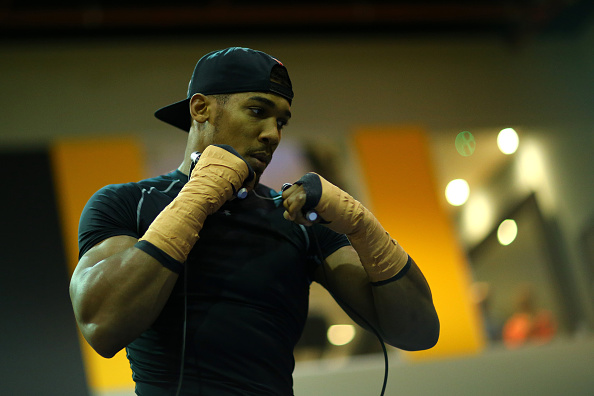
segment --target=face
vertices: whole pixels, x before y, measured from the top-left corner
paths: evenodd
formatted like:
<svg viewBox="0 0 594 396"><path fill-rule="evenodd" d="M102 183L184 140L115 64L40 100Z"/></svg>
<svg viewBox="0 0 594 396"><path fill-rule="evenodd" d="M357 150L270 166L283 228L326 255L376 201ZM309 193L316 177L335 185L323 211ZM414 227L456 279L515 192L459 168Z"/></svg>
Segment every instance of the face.
<svg viewBox="0 0 594 396"><path fill-rule="evenodd" d="M282 129L288 122L291 116L288 100L274 94L255 92L231 94L226 104L222 104L212 100L210 104L208 120L202 124L199 134L197 151L201 151L211 144L226 144L232 146L250 165L256 174L257 181L270 162L274 152L280 142Z"/></svg>

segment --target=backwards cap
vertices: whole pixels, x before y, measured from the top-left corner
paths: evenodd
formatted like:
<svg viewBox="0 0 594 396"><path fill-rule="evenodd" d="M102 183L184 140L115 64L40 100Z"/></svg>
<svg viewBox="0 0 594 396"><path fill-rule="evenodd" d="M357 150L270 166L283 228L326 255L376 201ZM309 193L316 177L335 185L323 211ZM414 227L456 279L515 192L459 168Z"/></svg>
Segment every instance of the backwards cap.
<svg viewBox="0 0 594 396"><path fill-rule="evenodd" d="M204 56L197 62L188 87L187 98L162 108L155 112L156 118L188 132L191 125L191 117L189 109L189 102L194 93L201 93L205 95L226 94L245 92L271 92L287 99L290 104L294 96L290 81L288 87L277 83L270 80L273 68L280 67L286 70L285 66L278 60L263 52L241 47L233 47L221 50L214 51Z"/></svg>

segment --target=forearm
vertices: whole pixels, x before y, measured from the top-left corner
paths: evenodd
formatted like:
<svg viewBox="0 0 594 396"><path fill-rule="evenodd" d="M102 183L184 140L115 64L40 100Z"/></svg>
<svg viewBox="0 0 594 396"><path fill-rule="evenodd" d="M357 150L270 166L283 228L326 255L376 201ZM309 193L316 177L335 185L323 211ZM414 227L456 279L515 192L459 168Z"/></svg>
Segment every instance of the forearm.
<svg viewBox="0 0 594 396"><path fill-rule="evenodd" d="M413 261L406 275L396 281L380 285L375 285L371 283L367 274L360 263L360 258L353 247L344 247L331 255L325 260L324 269L320 268L316 273L316 279L326 287L349 316L368 331L372 325L384 341L393 346L408 350L427 349L434 345L439 335L439 322L432 303L431 292L422 274Z"/></svg>
<svg viewBox="0 0 594 396"><path fill-rule="evenodd" d="M335 257L329 265L331 269L332 287L341 299L346 296L350 301L345 301L370 322L388 343L404 349L424 349L432 347L437 341L439 330L439 323L433 304L429 287L420 270L399 243L389 235L372 213L348 194L317 175L310 173L299 180L307 194L317 197L304 206L307 211L311 206L318 212L327 227L339 233L347 234L355 253ZM299 192L294 189L293 194L288 193L285 207L288 211L303 210L304 198L299 196ZM352 268L359 265L363 266L357 271ZM286 216L290 219L296 217L290 213ZM356 253L356 258L347 256ZM366 286L360 287L362 281Z"/></svg>
<svg viewBox="0 0 594 396"><path fill-rule="evenodd" d="M378 319L379 328L385 341L392 345L405 350L416 350L432 348L437 341L439 334L439 323L432 299L430 288L422 273L414 261L396 241L392 239L370 212L363 208L364 214L360 229L352 232L349 238L367 274L367 278L373 297L373 309Z"/></svg>
<svg viewBox="0 0 594 396"><path fill-rule="evenodd" d="M92 266L84 268L84 262L81 270L73 276L70 292L76 318L82 333L97 352L106 357L110 357L133 340L151 325L158 316L171 293L179 275L164 267L157 261L138 249L130 247L103 260Z"/></svg>
<svg viewBox="0 0 594 396"><path fill-rule="evenodd" d="M371 284L374 306L382 336L387 343L404 350L421 350L433 347L439 338L439 320L433 304L430 291L421 273L413 262L413 266L400 280L377 286Z"/></svg>

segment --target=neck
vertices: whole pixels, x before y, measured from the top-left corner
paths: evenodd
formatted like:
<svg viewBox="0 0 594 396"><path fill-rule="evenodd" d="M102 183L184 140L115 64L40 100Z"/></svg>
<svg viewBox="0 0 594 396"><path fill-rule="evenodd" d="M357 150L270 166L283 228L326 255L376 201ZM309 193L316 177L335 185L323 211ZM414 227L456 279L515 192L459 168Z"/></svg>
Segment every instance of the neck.
<svg viewBox="0 0 594 396"><path fill-rule="evenodd" d="M189 157L185 157L183 161L178 168L179 171L186 175L190 175L189 174L191 163L191 159L190 161Z"/></svg>
<svg viewBox="0 0 594 396"><path fill-rule="evenodd" d="M195 130L193 125L188 133L188 137L184 155L184 159L178 168L178 170L187 175L189 174L190 169L192 161L191 160L191 154L196 151L197 151L196 147L198 147L198 142L197 138L198 134Z"/></svg>

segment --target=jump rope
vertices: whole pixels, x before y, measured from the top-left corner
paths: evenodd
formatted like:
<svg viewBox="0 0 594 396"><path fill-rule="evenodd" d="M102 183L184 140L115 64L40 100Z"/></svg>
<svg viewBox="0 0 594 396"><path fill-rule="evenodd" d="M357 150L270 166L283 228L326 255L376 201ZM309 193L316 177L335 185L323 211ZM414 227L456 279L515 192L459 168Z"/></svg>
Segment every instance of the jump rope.
<svg viewBox="0 0 594 396"><path fill-rule="evenodd" d="M384 396L388 378L389 364L387 352L385 344L378 330L366 319L347 303L328 290L332 297L341 305L346 307L362 321L377 338L382 348L384 359L384 378L380 396ZM181 392L185 362L186 339L187 329L187 266L184 266L184 281L183 285L184 295L184 313L183 338L180 362L180 372L176 396L180 396ZM329 285L326 269L327 263L324 258L316 233L312 229L312 233L318 256L317 258L321 263L325 283ZM260 199L272 201L282 201L282 192L293 185L289 183L285 183L276 197L267 197L260 195L253 190L254 195ZM313 222L318 219L318 213L314 210L309 210L304 213L306 219ZM237 198L242 199L246 198L248 194L247 189L243 188L236 193ZM200 155L199 153L192 153L192 166L190 170L190 174ZM307 237L308 233L305 231Z"/></svg>

